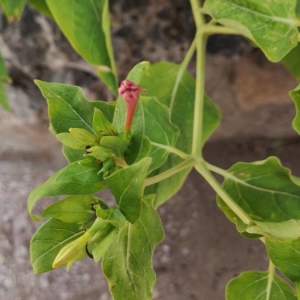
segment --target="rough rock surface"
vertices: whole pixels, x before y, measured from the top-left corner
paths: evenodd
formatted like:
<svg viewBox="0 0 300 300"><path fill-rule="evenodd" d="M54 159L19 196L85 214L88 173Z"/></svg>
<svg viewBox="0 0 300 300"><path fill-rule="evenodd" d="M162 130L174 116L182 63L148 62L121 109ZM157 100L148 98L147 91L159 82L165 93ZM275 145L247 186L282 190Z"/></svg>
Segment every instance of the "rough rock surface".
<svg viewBox="0 0 300 300"><path fill-rule="evenodd" d="M8 26L2 15L0 21L0 50L5 58L14 84L6 87L14 114L10 114L0 110L0 299L15 300L55 299L62 300L111 300L106 282L97 265L90 260L76 263L68 274L64 269L37 276L33 274L29 261L28 245L31 237L38 225L31 220L26 209L26 202L29 192L65 164L59 144L47 130L48 123L45 101L31 80L37 79L80 85L89 99L111 99L93 71L73 50L52 21L27 8L20 23ZM286 166L296 172L299 168L299 139L290 126L295 112L286 92L297 84L280 64L275 65L268 63L258 51L253 50L243 39L235 37L212 37L208 46L207 73L207 92L223 113L222 125L214 134L205 149L205 156L211 162L225 168L240 160L249 161L263 159L270 155L278 155ZM245 239L239 235L215 204L215 194L199 175L192 172L182 190L159 210L164 224L166 238L157 248L154 259L154 266L157 272L157 281L154 300L190 300L224 299L224 289L227 281L241 271L251 269L266 270L267 262L263 245L259 242ZM194 28L188 1L151 1L123 0L111 1L112 13L113 36L120 79L124 77L133 65L141 60L157 61L166 60L180 62L193 36ZM50 199L45 199L41 205L49 203ZM108 200L112 197L106 194L104 199ZM193 73L194 67L193 62L190 67Z"/></svg>

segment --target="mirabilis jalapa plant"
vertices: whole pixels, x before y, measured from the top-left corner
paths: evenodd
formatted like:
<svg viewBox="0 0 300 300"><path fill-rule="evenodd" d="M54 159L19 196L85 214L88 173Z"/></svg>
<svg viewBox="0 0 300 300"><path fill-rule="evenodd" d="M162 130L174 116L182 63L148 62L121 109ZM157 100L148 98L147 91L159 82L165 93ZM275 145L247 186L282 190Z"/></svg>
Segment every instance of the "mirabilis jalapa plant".
<svg viewBox="0 0 300 300"><path fill-rule="evenodd" d="M191 169L195 168L207 181L217 193L217 204L244 237L260 239L265 245L270 261L268 271L245 271L229 282L226 288L226 300L270 299L283 300L300 299L300 178L295 177L274 157L251 163L238 162L228 170L224 170L205 161L202 155L203 145L219 124L221 114L204 92L205 68L205 51L207 39L211 34L241 34L261 49L271 62L282 61L295 77L299 78L300 47L298 46L300 21L300 1L220 0L206 0L203 6L196 0L190 0L196 26L196 35L182 63L178 65L168 62L149 63L144 61L136 65L121 84L117 98L117 77L110 38L108 1L72 1L72 5L66 1L45 0L49 11L76 51L97 68L100 77L116 97L114 102L90 101L86 99L80 88L63 84L35 81L48 102L51 130L62 144L68 164L31 192L28 202L28 209L33 219L40 220L32 211L37 200L50 196L67 196L44 209L40 216L48 219L35 233L30 243L31 261L35 273L43 273L65 265L69 268L76 261L89 256L96 262L102 261L102 269L108 281L110 290L114 300L152 299L155 273L152 267L152 255L155 247L164 237L161 221L156 209L179 190ZM300 87L289 93L295 102L297 113L292 126L300 133ZM116 205L110 208L104 200L95 195L107 186L116 200ZM185 70L196 51L196 79ZM221 186L212 173L221 174L225 179ZM286 282L284 276L296 284L296 290ZM275 274L276 269L285 275L281 277ZM205 14L211 17L206 23Z"/></svg>

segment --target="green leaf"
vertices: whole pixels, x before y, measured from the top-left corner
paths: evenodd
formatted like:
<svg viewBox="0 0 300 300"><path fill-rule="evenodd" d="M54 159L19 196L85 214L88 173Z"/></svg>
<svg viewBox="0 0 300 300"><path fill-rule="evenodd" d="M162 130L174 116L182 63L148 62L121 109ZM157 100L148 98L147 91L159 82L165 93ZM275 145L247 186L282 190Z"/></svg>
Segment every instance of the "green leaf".
<svg viewBox="0 0 300 300"><path fill-rule="evenodd" d="M102 206L97 206L96 211L97 217L98 217L115 227L120 228L124 226L126 222L126 218L125 217L118 208L113 207L109 208L101 207Z"/></svg>
<svg viewBox="0 0 300 300"><path fill-rule="evenodd" d="M75 224L67 224L57 219L50 219L41 226L34 234L30 243L30 261L33 267L34 273L37 274L47 272L53 270L52 264L59 251L67 244L81 236L84 232L79 230L79 225Z"/></svg>
<svg viewBox="0 0 300 300"><path fill-rule="evenodd" d="M195 90L195 80L188 72L180 73L180 65L167 62L160 62L152 65L144 76L141 82L141 86L146 89L146 96L157 98L159 102L167 106L171 111L171 122L179 129L180 133L175 146L180 150L187 153L191 153L192 142ZM161 204L177 192L181 187L191 168L187 169L155 185L146 188L147 193L153 193L157 195L155 201L156 205ZM217 127L220 120L220 113L216 106L210 101L208 97L205 97L204 108L203 133L203 144ZM166 170L182 162L182 159L170 153L165 163L161 168L151 174L153 176Z"/></svg>
<svg viewBox="0 0 300 300"><path fill-rule="evenodd" d="M92 195L74 195L76 196L71 196L64 199L60 201L54 203L48 207L42 212L41 216L44 218L50 218L48 217L59 219L65 223L81 223L89 219L92 215L92 210L93 206L99 204L99 203L103 206L107 208L106 204L99 198Z"/></svg>
<svg viewBox="0 0 300 300"><path fill-rule="evenodd" d="M70 148L64 145L62 150L64 155L69 163L72 163L76 161L83 160L84 158L85 150L78 150Z"/></svg>
<svg viewBox="0 0 300 300"><path fill-rule="evenodd" d="M271 274L268 272L251 271L247 271L242 273L237 277L231 280L228 284L226 290L226 300L280 300L296 300L295 292L285 281L275 274Z"/></svg>
<svg viewBox="0 0 300 300"><path fill-rule="evenodd" d="M136 160L137 161L138 161L144 158L149 156L151 151L151 143L150 139L146 136L143 136L143 139L142 144L140 150L140 151Z"/></svg>
<svg viewBox="0 0 300 300"><path fill-rule="evenodd" d="M105 254L109 248L116 238L117 237L118 229L112 226L110 226L108 231L103 234L104 235L99 234L99 236L97 235L98 240L95 242L98 242L97 246L96 246L91 250L93 257L93 258L96 263L100 261L100 260Z"/></svg>
<svg viewBox="0 0 300 300"><path fill-rule="evenodd" d="M299 134L300 134L300 85L298 85L295 89L289 92L290 97L291 97L294 102L294 103L296 110L296 115L294 119L293 120L292 125L295 131Z"/></svg>
<svg viewBox="0 0 300 300"><path fill-rule="evenodd" d="M11 81L11 79L8 74L6 69L4 61L0 52L0 106L1 106L8 111L12 111L11 110L9 106L8 99L5 90L5 88L2 82L4 82L5 81L10 83Z"/></svg>
<svg viewBox="0 0 300 300"><path fill-rule="evenodd" d="M281 239L274 237L269 236L265 238L265 242L268 254L270 258L273 263L280 271L283 274L293 281L298 281L300 278L300 239L283 238Z"/></svg>
<svg viewBox="0 0 300 300"><path fill-rule="evenodd" d="M149 196L142 201L142 207L141 214L137 222L134 224L127 223L119 232L117 237L111 246L105 254L102 263L102 269L109 282L110 290L115 300L135 299L152 300L153 289L155 282L155 273L152 267L152 257L155 246L163 240L164 236L162 225L158 214L152 205L153 196Z"/></svg>
<svg viewBox="0 0 300 300"><path fill-rule="evenodd" d="M145 135L153 142L167 146L175 146L176 141L179 133L178 129L170 122L171 113L169 108L165 105L160 103L156 98L150 97L141 97L143 108L145 120ZM152 163L149 169L149 171L156 169L162 165L166 160L169 153L168 151L157 146L152 143L150 156L152 157Z"/></svg>
<svg viewBox="0 0 300 300"><path fill-rule="evenodd" d="M44 82L37 80L35 80L43 95L47 99L48 105L48 112L50 121L53 128L56 133L69 132L69 128L82 128L94 133L92 126L94 107L85 97L79 87L62 84Z"/></svg>
<svg viewBox="0 0 300 300"><path fill-rule="evenodd" d="M269 222L279 222L291 219L300 219L300 209L299 205L300 197L300 187L291 180L290 170L286 168L282 167L279 160L275 157L269 157L268 159L252 163L244 163L240 162L232 166L229 170L224 172L225 180L222 186L231 197L253 220ZM230 220L236 217L219 196L217 198L218 204Z"/></svg>
<svg viewBox="0 0 300 300"><path fill-rule="evenodd" d="M141 101L138 101L135 111L133 120L130 132L131 134L131 142L129 145L129 150L127 154L125 152L125 158L127 163L130 164L134 163L139 155L143 141L144 131L144 115L142 106ZM117 105L115 111L113 123L119 133L124 132L124 127L126 116L126 105L124 100L120 96L117 101ZM132 69L128 75L127 79L132 81L137 84L140 83L142 78L149 67L149 62L141 62Z"/></svg>
<svg viewBox="0 0 300 300"><path fill-rule="evenodd" d="M0 0L0 4L2 7L9 22L10 23L11 23L20 19L21 16L26 3L26 0Z"/></svg>
<svg viewBox="0 0 300 300"><path fill-rule="evenodd" d="M289 72L295 77L297 81L300 81L300 46L299 44L289 52L282 60L282 62Z"/></svg>
<svg viewBox="0 0 300 300"><path fill-rule="evenodd" d="M98 137L101 137L103 133L107 135L111 135L114 133L116 133L116 130L112 124L112 123L107 120L102 111L96 108L95 108L94 112L93 121L93 128Z"/></svg>
<svg viewBox="0 0 300 300"><path fill-rule="evenodd" d="M295 11L296 15L296 18L299 19L300 19L300 1L299 0L295 1L297 2Z"/></svg>
<svg viewBox="0 0 300 300"><path fill-rule="evenodd" d="M121 157L124 153L128 146L128 145L121 136L105 136L101 138L100 145L102 147L104 147L111 150L119 157Z"/></svg>
<svg viewBox="0 0 300 300"><path fill-rule="evenodd" d="M81 164L76 161L60 170L49 178L49 179L39 186L37 187L30 193L28 201L28 210L33 219L38 220L40 219L31 212L36 202L43 197L63 195L87 195L92 194L101 190L106 186L101 176L97 174L100 168L100 167L95 161L93 166L88 167Z"/></svg>
<svg viewBox="0 0 300 300"><path fill-rule="evenodd" d="M288 0L284 1L272 0L267 1L255 0L206 0L204 6L205 11L213 17L218 22L237 31L257 44L265 54L269 60L275 62L280 60L293 48L297 45L298 32L295 11L297 0Z"/></svg>
<svg viewBox="0 0 300 300"><path fill-rule="evenodd" d="M89 143L84 143L75 139L75 138L72 134L68 133L59 133L61 134L57 134L56 137L63 145L68 147L69 148L77 150L79 150L83 151L88 144Z"/></svg>
<svg viewBox="0 0 300 300"><path fill-rule="evenodd" d="M90 102L93 106L96 109L100 110L106 119L111 123L113 122L114 113L116 105L116 101L111 102L107 102L101 101L97 100L99 101L92 101Z"/></svg>
<svg viewBox="0 0 300 300"><path fill-rule="evenodd" d="M50 18L53 18L48 6L46 2L46 0L28 0L29 4L31 5L36 9L41 12L46 16Z"/></svg>
<svg viewBox="0 0 300 300"><path fill-rule="evenodd" d="M100 161L104 162L112 157L112 151L109 149L99 146L94 146L96 147L92 147L88 149L87 150L88 156L91 156L95 158Z"/></svg>
<svg viewBox="0 0 300 300"><path fill-rule="evenodd" d="M54 83L49 83L37 80L35 81L48 103L48 111L51 127L55 133L69 133L69 128L82 128L96 135L93 129L93 119L94 109L99 109L110 122L112 119L115 107L115 103L106 103L102 101L95 101L91 102L87 100L82 91L79 87L69 85Z"/></svg>
<svg viewBox="0 0 300 300"><path fill-rule="evenodd" d="M1 52L0 55L0 81L5 81L9 83L13 82L12 81L7 72L5 65L5 63L1 55Z"/></svg>
<svg viewBox="0 0 300 300"><path fill-rule="evenodd" d="M11 111L8 100L5 90L3 83L0 80L0 106L2 106L5 110L10 111Z"/></svg>
<svg viewBox="0 0 300 300"><path fill-rule="evenodd" d="M100 141L99 140L96 136L92 134L88 131L84 129L80 128L70 128L69 131L74 138L80 142L86 145L93 145Z"/></svg>
<svg viewBox="0 0 300 300"><path fill-rule="evenodd" d="M295 239L300 238L300 220L296 220L292 219L282 222L275 223L273 222L261 222L257 221L252 225L247 228L247 232L257 234L268 236L269 235L279 238L290 238Z"/></svg>
<svg viewBox="0 0 300 300"><path fill-rule="evenodd" d="M143 189L143 184L146 177L148 169L151 163L151 158L144 158L138 162L128 167L126 167L115 172L111 175L105 178L105 181L115 198L119 206L121 211L129 222L135 223L139 217L141 212L141 201Z"/></svg>
<svg viewBox="0 0 300 300"><path fill-rule="evenodd" d="M48 6L54 19L73 47L87 62L96 67L99 75L103 81L116 97L117 93L117 75L113 55L109 28L110 24L108 4L108 0L73 0L71 4L69 1L61 1L57 6L57 0L46 0Z"/></svg>

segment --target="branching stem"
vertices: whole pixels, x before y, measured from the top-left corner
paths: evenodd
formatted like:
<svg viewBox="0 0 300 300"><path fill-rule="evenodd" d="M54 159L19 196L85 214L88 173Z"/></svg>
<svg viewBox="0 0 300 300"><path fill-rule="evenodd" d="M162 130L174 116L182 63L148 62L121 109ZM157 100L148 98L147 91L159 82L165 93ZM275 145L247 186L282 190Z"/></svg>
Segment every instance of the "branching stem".
<svg viewBox="0 0 300 300"><path fill-rule="evenodd" d="M195 163L195 159L193 158L189 158L183 162L155 176L148 178L144 181L144 187L157 183L170 177L189 167L192 167Z"/></svg>
<svg viewBox="0 0 300 300"><path fill-rule="evenodd" d="M207 167L206 163L203 161L199 161L195 167L198 172L202 175L215 191L222 199L231 210L246 224L249 224L251 220L250 216L233 200L230 196L221 186L216 179L212 174Z"/></svg>
<svg viewBox="0 0 300 300"><path fill-rule="evenodd" d="M273 283L273 281L275 273L275 268L274 264L273 264L270 259L269 263L268 274L268 281L266 291L266 299L271 300L270 295L271 295L271 291Z"/></svg>
<svg viewBox="0 0 300 300"><path fill-rule="evenodd" d="M174 147L166 145L161 144L154 142L151 141L151 144L159 148L167 150L167 151L176 155L184 159L188 159L190 156L184 152Z"/></svg>
<svg viewBox="0 0 300 300"><path fill-rule="evenodd" d="M206 50L207 34L202 30L205 26L204 16L200 11L200 6L198 0L190 0L193 13L196 25L196 48L197 52L196 63L196 85L195 100L193 128L193 133L192 156L202 158L202 145L203 113L203 109L205 90L204 83L205 85L205 54Z"/></svg>

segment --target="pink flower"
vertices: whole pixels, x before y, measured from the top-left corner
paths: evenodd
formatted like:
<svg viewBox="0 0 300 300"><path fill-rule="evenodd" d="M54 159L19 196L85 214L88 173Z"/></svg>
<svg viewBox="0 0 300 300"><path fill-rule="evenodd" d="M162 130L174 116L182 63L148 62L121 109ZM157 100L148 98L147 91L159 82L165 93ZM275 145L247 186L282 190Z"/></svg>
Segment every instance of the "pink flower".
<svg viewBox="0 0 300 300"><path fill-rule="evenodd" d="M118 90L120 97L122 97L126 103L127 108L125 125L124 128L125 132L129 132L131 127L132 122L136 106L138 102L140 93L145 93L145 90L141 88L139 84L135 84L135 83L129 80L126 80L122 81L120 86Z"/></svg>

